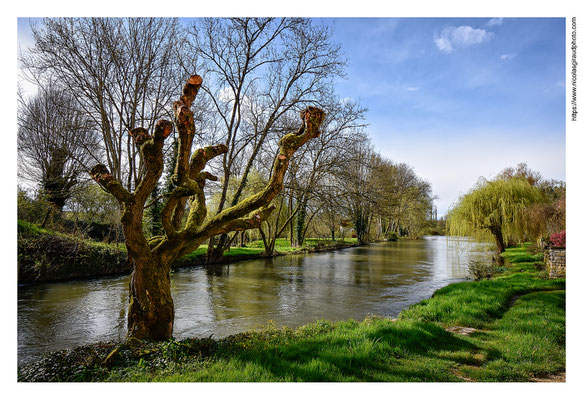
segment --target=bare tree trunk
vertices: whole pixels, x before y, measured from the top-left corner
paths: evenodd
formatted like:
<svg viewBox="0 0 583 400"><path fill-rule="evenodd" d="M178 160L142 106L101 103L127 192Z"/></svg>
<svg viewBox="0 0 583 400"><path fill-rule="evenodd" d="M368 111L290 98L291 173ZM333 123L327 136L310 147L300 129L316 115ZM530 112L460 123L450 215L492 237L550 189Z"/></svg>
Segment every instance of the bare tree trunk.
<svg viewBox="0 0 583 400"><path fill-rule="evenodd" d="M294 246L294 228L293 213L290 217L289 230L289 234L290 246ZM291 214L292 213L293 207L293 198L290 192L288 210Z"/></svg>
<svg viewBox="0 0 583 400"><path fill-rule="evenodd" d="M272 254L269 250L271 246L271 243L267 240L267 236L261 227L259 227L258 230L259 232L264 245L264 253L268 255L270 255Z"/></svg>

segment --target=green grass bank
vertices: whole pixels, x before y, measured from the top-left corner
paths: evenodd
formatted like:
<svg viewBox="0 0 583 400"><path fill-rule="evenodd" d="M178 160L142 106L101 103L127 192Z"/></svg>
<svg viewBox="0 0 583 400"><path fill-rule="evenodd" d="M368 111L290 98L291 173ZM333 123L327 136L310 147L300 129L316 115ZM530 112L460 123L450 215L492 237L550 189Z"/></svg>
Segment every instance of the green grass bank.
<svg viewBox="0 0 583 400"><path fill-rule="evenodd" d="M17 229L18 235L17 246L18 256L18 283L28 283L88 278L100 276L128 274L132 271L128 262L125 246L121 244L110 245L48 230L27 222L19 220Z"/></svg>
<svg viewBox="0 0 583 400"><path fill-rule="evenodd" d="M515 382L563 379L565 368L565 279L549 280L543 277L539 263L542 256L530 254L526 247L507 249L503 255L508 262L492 280L452 284L435 292L434 296L407 309L395 320L372 316L359 322L353 320L340 322L319 321L296 329L268 326L219 340L207 339L191 339L158 343L137 342L98 344L55 353L19 369L18 381L220 381L224 382L245 381L388 381L409 382L476 381Z"/></svg>
<svg viewBox="0 0 583 400"><path fill-rule="evenodd" d="M336 240L313 238L306 238L302 246L298 247L291 246L290 241L284 238L276 239L275 251L274 255L265 255L263 241L253 241L247 244L246 247L232 247L224 253L223 259L215 264L225 264L238 261L261 258L266 258L283 255L313 253L329 251L358 246L358 242L356 238L348 238L340 240ZM197 249L191 253L182 257L174 262L173 267L178 268L196 265L204 264L208 245L202 245Z"/></svg>
<svg viewBox="0 0 583 400"><path fill-rule="evenodd" d="M34 224L18 220L18 283L32 283L78 279L92 278L104 276L131 274L131 266L127 260L127 253L124 244L107 244L41 228ZM335 250L359 245L354 237L335 241L324 239L306 239L302 247L292 247L287 239L276 239L276 255L300 254ZM274 256L265 256L262 240L249 243L246 247L233 247L224 253L224 258L214 264L226 264L238 261ZM207 246L203 245L193 252L175 261L173 265L175 269L205 264Z"/></svg>

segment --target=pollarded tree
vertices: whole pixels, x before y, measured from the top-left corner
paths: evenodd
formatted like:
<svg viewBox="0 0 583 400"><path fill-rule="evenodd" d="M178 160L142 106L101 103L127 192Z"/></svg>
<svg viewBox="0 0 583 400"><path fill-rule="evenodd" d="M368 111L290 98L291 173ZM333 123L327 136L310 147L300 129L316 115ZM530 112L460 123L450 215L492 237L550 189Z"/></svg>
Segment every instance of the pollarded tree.
<svg viewBox="0 0 583 400"><path fill-rule="evenodd" d="M18 125L18 145L19 177L23 179L39 185L42 194L53 207L60 213L73 192L73 188L81 181L81 175L95 160L95 156L98 152L98 142L95 126L79 107L74 97L68 94L66 90L50 83L46 88L40 88L38 94L29 99L21 98L19 102Z"/></svg>
<svg viewBox="0 0 583 400"><path fill-rule="evenodd" d="M134 128L129 132L139 149L145 172L133 192L127 191L102 163L91 169L91 176L119 201L122 211L121 218L128 254L134 265L130 283L130 300L128 316L128 336L143 339L165 340L172 336L174 320L174 308L170 288L170 266L175 259L196 249L210 237L233 231L257 228L273 209L270 203L282 189L284 176L291 158L298 148L319 134L319 128L324 116L323 110L313 107L308 107L300 113L304 125L296 132L285 135L280 141L279 151L274 161L269 182L261 191L208 219L204 189L206 180L218 180L203 169L210 160L228 151L227 146L223 144L208 146L191 153L195 130L193 114L191 106L202 84L202 77L195 75L190 77L184 88L180 100L174 103L174 125L178 133L178 158L172 179L175 186L161 212L161 222L165 234L147 239L144 235L142 224L146 201L154 189L163 171L163 143L173 130L173 123L167 120L158 121L151 136L145 128ZM190 206L186 220L183 224L187 203L182 199L188 199Z"/></svg>
<svg viewBox="0 0 583 400"><path fill-rule="evenodd" d="M475 236L487 231L494 236L498 254L505 250L507 240L512 235L520 235L521 219L525 215L524 211L529 205L542 201L542 193L524 178L513 177L507 179L501 178L491 181L483 179L479 180L476 186L468 193L462 196L448 214L447 219L447 232L452 235L466 235Z"/></svg>

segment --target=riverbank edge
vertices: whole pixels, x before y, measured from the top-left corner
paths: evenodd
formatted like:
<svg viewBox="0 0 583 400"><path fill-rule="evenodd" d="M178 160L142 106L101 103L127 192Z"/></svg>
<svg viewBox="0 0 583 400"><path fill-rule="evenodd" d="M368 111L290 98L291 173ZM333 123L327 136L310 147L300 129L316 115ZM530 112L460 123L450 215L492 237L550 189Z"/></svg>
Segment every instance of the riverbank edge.
<svg viewBox="0 0 583 400"><path fill-rule="evenodd" d="M183 367L184 357L195 360L197 370L203 369L215 362L221 363L220 359L212 361L218 347L233 349L248 360L258 356L274 345L281 345L280 340L291 341L292 348L296 348L305 338L311 339L316 335L324 335L337 330L348 330L347 347L352 350L357 340L361 340L362 330L379 325L383 331L390 329L406 329L398 340L406 340L404 344L398 343L396 347L408 346L416 350L433 346L428 342L441 341L442 352L453 343L462 343L467 354L454 353L455 367L444 376L430 381L456 380L464 381L562 381L565 375L564 332L565 323L564 316L565 279L541 279L541 274L536 272L535 262L524 261L511 263L510 271L500 273L493 280L454 283L437 290L430 299L423 300L402 311L397 319L372 316L358 322L352 320L335 322L320 321L294 329L270 326L263 329L235 334L223 339L195 338L178 341L172 340L159 343L138 342L120 343L99 343L48 354L40 360L19 367L18 381L32 381L31 376L42 381L106 381L110 373L118 368L128 368L142 377L121 375L112 380L129 381L142 381L145 373L149 380L162 380L167 372L164 365L160 366L160 357L179 374ZM549 299L542 299L542 295L563 297L563 306L555 309L559 319L558 327L562 329L563 356L555 356L553 364L547 367L538 366L539 371L533 374L526 368L508 376L495 376L498 366L482 371L478 369L490 355L490 350L477 349L475 344L489 335L488 330L493 328L516 308L528 306L527 300L538 299L543 304L549 303ZM469 329L470 334L464 333L459 320L448 321L435 316L435 311L430 307L436 297L452 302L460 302L456 289L483 286L489 293L493 288L511 285L512 289L498 295L498 303L490 301L482 304L487 316L485 325L475 321L465 325L476 326ZM34 375L35 371L47 372L47 366L52 365L56 368L65 368L64 375L52 374L53 379ZM137 367L120 367L120 359L127 359L129 353ZM527 314L529 327L537 316L530 309ZM538 325L548 325L548 316L540 315ZM148 370L147 363L150 356L154 357L154 371ZM505 332L501 346L511 347L506 341L508 337ZM414 309L428 311L426 315L411 313ZM213 380L212 370L209 376L194 380ZM379 338L369 335L373 345L377 343ZM421 336L410 338L411 333L425 335L423 341ZM509 325L519 327L519 319ZM477 331L477 339L468 338ZM275 349L277 358L281 357L280 350ZM215 378L220 381L232 381L229 379ZM517 336L522 337L525 333L521 330ZM440 352L437 359L445 359ZM155 368L162 368L161 372L156 372ZM516 368L523 368L518 363Z"/></svg>
<svg viewBox="0 0 583 400"><path fill-rule="evenodd" d="M23 224L19 220L18 251L18 284L27 286L42 283L63 282L129 275L133 271L127 260L126 249L120 246L116 248L110 245L71 237L67 235L43 230L31 232L31 227ZM191 257L187 255L175 261L172 266L172 270L177 270L196 267L213 267L242 261L291 255L297 255L327 252L362 246L373 243L362 244L345 242L336 242L332 245L310 246L290 251L277 251L270 256L264 253L224 255L223 259L207 263L203 255Z"/></svg>
<svg viewBox="0 0 583 400"><path fill-rule="evenodd" d="M250 260L266 258L271 258L283 256L309 254L327 252L362 246L372 244L373 242L364 244L352 243L337 243L333 245L314 247L305 247L297 250L276 252L271 255L263 253L253 254L230 255L228 254L224 255L222 260L210 262L206 262L203 256L190 259L186 256L176 260L171 267L174 269L179 269L204 266L213 266L224 265L236 262Z"/></svg>
<svg viewBox="0 0 583 400"><path fill-rule="evenodd" d="M115 245L87 240L74 236L41 228L37 225L18 220L17 235L17 284L26 285L48 282L68 281L126 274L131 273L131 268L127 260L127 254L124 246L120 244Z"/></svg>

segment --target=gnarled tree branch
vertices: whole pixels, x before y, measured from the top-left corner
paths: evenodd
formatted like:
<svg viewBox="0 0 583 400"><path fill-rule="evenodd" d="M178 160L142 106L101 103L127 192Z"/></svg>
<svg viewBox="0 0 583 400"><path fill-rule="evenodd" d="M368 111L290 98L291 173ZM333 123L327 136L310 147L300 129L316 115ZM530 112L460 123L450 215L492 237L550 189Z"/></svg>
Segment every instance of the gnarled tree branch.
<svg viewBox="0 0 583 400"><path fill-rule="evenodd" d="M108 192L111 193L121 204L128 203L134 196L124 188L113 176L105 165L101 164L97 164L90 170L90 174L93 179Z"/></svg>
<svg viewBox="0 0 583 400"><path fill-rule="evenodd" d="M193 112L189 109L196 96L202 84L202 78L197 75L192 75L183 88L183 94L179 101L175 102L173 106L175 114L175 123L179 135L178 156L176 167L173 178L175 184L180 185L187 176L189 169L189 159L195 131Z"/></svg>
<svg viewBox="0 0 583 400"><path fill-rule="evenodd" d="M265 188L256 194L221 212L201 226L200 231L214 230L216 226L220 226L234 219L239 218L269 203L282 189L284 176L289 164L290 159L299 147L311 139L319 136L320 132L319 128L324 118L324 111L315 107L308 107L299 114L304 122L300 129L295 133L291 133L284 136L280 141L279 151L274 164L270 180Z"/></svg>

